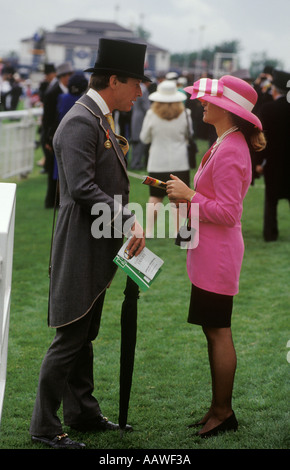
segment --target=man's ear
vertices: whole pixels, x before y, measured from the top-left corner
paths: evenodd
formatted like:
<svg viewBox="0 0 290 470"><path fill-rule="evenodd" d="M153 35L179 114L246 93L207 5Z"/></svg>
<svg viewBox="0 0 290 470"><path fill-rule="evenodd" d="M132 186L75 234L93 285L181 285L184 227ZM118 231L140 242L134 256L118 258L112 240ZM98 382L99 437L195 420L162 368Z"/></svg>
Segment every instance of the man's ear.
<svg viewBox="0 0 290 470"><path fill-rule="evenodd" d="M111 75L109 79L109 84L111 88L115 89L118 82L117 75Z"/></svg>

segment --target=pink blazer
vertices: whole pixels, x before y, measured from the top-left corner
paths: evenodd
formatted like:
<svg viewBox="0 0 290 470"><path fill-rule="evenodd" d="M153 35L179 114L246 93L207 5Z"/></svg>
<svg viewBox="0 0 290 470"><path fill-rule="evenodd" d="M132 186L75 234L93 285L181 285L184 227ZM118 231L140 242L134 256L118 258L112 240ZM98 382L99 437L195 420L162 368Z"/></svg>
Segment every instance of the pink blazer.
<svg viewBox="0 0 290 470"><path fill-rule="evenodd" d="M199 242L197 247L187 250L187 269L190 280L194 285L205 290L226 295L234 295L238 293L239 287L239 280L244 250L244 245L241 226L241 221L243 206L243 200L251 182L251 160L249 150L242 133L234 132L225 137L212 156L204 165L201 164L194 178L194 187L197 192L191 202L199 204Z"/></svg>

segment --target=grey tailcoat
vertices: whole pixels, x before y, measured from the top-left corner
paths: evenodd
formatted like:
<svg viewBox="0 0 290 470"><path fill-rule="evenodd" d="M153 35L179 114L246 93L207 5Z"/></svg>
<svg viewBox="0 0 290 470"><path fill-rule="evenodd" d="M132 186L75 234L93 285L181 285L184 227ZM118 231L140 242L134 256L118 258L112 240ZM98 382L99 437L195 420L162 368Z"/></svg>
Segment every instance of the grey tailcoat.
<svg viewBox="0 0 290 470"><path fill-rule="evenodd" d="M129 190L129 182L124 155L105 117L95 102L85 94L63 118L54 136L53 144L58 165L60 192L60 204L53 244L51 266L48 325L54 328L61 327L77 320L87 313L101 293L105 290L112 280L116 271L116 266L113 259L124 241L120 232L120 222L133 222L132 214L124 206L128 204ZM114 236L97 238L92 233L92 223L97 221L96 215L92 215L92 208L96 203L103 204L110 208L109 227L114 219L118 229ZM103 146L109 137L112 145L110 149ZM117 205L114 196L118 196L118 200L122 205ZM99 212L100 218L103 213Z"/></svg>

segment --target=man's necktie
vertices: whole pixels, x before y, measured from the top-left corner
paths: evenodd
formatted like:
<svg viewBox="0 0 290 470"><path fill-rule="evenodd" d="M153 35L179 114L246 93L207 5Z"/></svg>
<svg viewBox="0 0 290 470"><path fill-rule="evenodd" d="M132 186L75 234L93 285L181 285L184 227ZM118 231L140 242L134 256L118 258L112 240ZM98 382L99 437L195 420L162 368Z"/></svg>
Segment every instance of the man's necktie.
<svg viewBox="0 0 290 470"><path fill-rule="evenodd" d="M123 152L124 156L126 155L129 149L129 145L127 140L126 138L115 133L115 127L114 120L111 114L106 114L106 118L112 129L115 135L119 142L119 144Z"/></svg>
<svg viewBox="0 0 290 470"><path fill-rule="evenodd" d="M106 114L106 118L112 129L115 134L115 126L113 116L110 114Z"/></svg>

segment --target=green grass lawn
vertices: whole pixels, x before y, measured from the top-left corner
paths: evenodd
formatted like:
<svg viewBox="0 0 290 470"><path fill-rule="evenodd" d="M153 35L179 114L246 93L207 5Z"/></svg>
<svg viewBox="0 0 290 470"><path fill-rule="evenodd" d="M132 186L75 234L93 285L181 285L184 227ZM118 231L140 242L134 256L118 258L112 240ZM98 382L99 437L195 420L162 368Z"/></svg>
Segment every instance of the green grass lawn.
<svg viewBox="0 0 290 470"><path fill-rule="evenodd" d="M289 321L290 291L290 215L288 201L279 201L279 240L274 243L265 243L262 238L263 198L263 178L250 188L244 204L243 229L246 249L240 283L240 293L235 298L232 326L238 361L233 400L233 406L240 424L238 432L225 434L206 440L200 440L187 425L201 417L209 405L211 394L206 342L200 327L187 324L187 313L190 291L190 285L186 271L186 252L175 246L172 238L147 240L147 246L164 259L164 268L150 290L140 295L138 307L138 332L135 365L128 421L134 428L134 432L127 434L121 439L119 433L82 434L65 429L72 438L86 443L90 449L289 449L289 373L290 365L287 361L287 343L290 338ZM53 211L44 209L46 178L36 169L26 180L18 181L16 214L13 281L6 390L0 432L0 449L29 449L42 447L32 445L28 431L36 393L40 363L55 333L47 326L48 265ZM119 270L107 294L99 337L94 345L96 393L104 414L114 421L118 421L120 333L120 314L126 278ZM148 197L148 188L140 184L140 180L131 177L131 201L146 204ZM205 151L205 142L199 142L200 152ZM37 150L36 161L42 156Z"/></svg>

